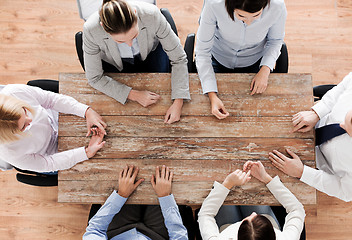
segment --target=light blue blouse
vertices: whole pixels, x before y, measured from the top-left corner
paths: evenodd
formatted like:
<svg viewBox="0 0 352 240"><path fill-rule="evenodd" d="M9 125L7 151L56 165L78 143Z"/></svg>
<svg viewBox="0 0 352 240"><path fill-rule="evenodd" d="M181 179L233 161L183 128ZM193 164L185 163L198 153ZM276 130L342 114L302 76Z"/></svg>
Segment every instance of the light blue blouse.
<svg viewBox="0 0 352 240"><path fill-rule="evenodd" d="M235 17L235 21L232 20L228 14L225 7L225 0L205 0L200 19L200 25L197 34L197 40L195 49L197 70L201 81L204 94L210 92L218 92L215 75L213 70L211 57L214 56L216 60L224 66L231 69L249 66L253 64L262 58L260 66L267 65L271 70L274 68L276 61L279 56L285 33L284 31L287 13L285 4L283 0L271 0L269 5L264 8L260 17L252 22L249 26Z"/></svg>

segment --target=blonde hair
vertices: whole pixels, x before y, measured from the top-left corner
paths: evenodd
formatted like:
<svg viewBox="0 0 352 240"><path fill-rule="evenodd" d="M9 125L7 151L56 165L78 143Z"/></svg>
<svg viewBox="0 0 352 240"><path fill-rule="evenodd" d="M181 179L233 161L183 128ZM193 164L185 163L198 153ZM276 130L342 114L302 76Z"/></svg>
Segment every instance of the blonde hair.
<svg viewBox="0 0 352 240"><path fill-rule="evenodd" d="M0 143L5 143L12 142L18 140L20 135L25 135L21 131L18 126L18 121L21 117L23 109L24 108L29 111L34 115L34 109L25 102L14 97L5 95L0 93Z"/></svg>
<svg viewBox="0 0 352 240"><path fill-rule="evenodd" d="M103 0L103 4L101 9L99 13L102 26L107 33L112 34L127 33L137 22L137 17L134 11L130 6L130 5L123 0Z"/></svg>

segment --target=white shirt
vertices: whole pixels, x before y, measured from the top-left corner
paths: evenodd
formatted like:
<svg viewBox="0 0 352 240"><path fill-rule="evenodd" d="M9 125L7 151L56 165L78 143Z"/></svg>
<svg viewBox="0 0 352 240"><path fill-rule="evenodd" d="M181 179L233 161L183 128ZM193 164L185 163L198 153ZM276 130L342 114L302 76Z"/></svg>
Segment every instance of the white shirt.
<svg viewBox="0 0 352 240"><path fill-rule="evenodd" d="M0 145L0 154L2 159L8 163L23 170L30 170L38 172L47 172L68 169L80 162L88 159L84 147L79 148L58 153L57 145L58 141L58 112L77 115L84 118L88 106L80 103L71 97L43 90L39 88L18 84L9 84L0 93L1 94L10 95L27 103L34 109L35 113L31 124L25 130L26 135L14 142L3 144Z"/></svg>
<svg viewBox="0 0 352 240"><path fill-rule="evenodd" d="M287 11L283 0L271 0L269 5L264 8L260 17L249 25L247 25L234 16L235 21L232 20L228 14L225 7L225 0L205 0L200 19L200 24L197 34L197 41L195 49L196 63L204 94L210 92L217 92L216 80L212 64L211 56L214 56L216 60L224 66L231 69L253 65L262 57L260 66L267 65L272 71L279 56L285 33L285 26Z"/></svg>
<svg viewBox="0 0 352 240"><path fill-rule="evenodd" d="M316 147L316 163L318 170L305 166L302 176L300 180L320 191L343 200L347 202L352 200L352 156L351 152L352 146L352 138L347 134L342 134ZM315 127L320 127L329 124L344 122L346 113L352 109L352 73L349 73L338 85L326 93L321 100L314 106L312 108L318 115L320 120Z"/></svg>
<svg viewBox="0 0 352 240"><path fill-rule="evenodd" d="M220 239L226 240L233 239L237 239L238 230L242 222L238 222L231 225L225 229L220 233L214 217L216 216L220 208L230 191L226 187L216 181L213 188L208 196L204 201L198 215L198 220L201 234L203 239L206 240L213 239L211 240ZM285 223L283 227L283 231L274 228L277 240L299 240L303 227L305 216L305 211L303 206L291 192L283 185L278 176L277 176L270 181L267 185L268 188L274 196L283 206L288 214L285 219Z"/></svg>
<svg viewBox="0 0 352 240"><path fill-rule="evenodd" d="M136 55L140 54L138 42L136 37L132 41L132 45L131 48L128 44L124 43L116 43L120 53L120 57L123 59L127 58L128 59L133 59Z"/></svg>

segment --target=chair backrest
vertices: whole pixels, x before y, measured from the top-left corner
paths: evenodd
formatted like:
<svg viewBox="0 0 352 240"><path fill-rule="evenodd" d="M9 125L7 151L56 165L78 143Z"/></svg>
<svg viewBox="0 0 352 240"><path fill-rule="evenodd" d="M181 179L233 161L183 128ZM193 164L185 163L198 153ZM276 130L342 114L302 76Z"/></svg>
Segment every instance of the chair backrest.
<svg viewBox="0 0 352 240"><path fill-rule="evenodd" d="M289 62L288 53L287 47L285 43L282 44L281 53L279 57L276 62L276 65L273 71L275 73L288 73Z"/></svg>
<svg viewBox="0 0 352 240"><path fill-rule="evenodd" d="M336 86L337 85L331 84L327 84L325 85L321 85L315 86L313 87L313 91L314 101L316 101L321 100L321 99L326 93L327 92L332 89L332 88Z"/></svg>

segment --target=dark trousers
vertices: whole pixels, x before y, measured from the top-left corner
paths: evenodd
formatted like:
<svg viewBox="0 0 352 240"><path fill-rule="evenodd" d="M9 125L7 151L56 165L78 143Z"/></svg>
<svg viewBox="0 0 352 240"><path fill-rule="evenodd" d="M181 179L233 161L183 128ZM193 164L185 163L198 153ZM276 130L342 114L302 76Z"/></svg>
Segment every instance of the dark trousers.
<svg viewBox="0 0 352 240"><path fill-rule="evenodd" d="M212 58L212 65L215 73L258 73L260 69L260 64L261 60L260 58L257 62L250 66L241 68L237 68L231 69L224 66L220 63L213 57Z"/></svg>
<svg viewBox="0 0 352 240"><path fill-rule="evenodd" d="M170 72L171 70L169 59L167 55L162 48L161 44L159 43L156 49L148 54L147 58L143 61L135 57L135 61L133 65L127 62L123 62L123 70L119 71L117 68L110 64L102 60L102 64L104 72L119 72L126 73L149 72L149 73L156 72Z"/></svg>
<svg viewBox="0 0 352 240"><path fill-rule="evenodd" d="M125 204L121 209L119 213L115 215L109 226L107 231L107 235L109 239L117 235L127 231L131 229L136 228L140 232L144 234L150 238L154 240L164 240L169 239L167 230L164 223L164 219L159 205L129 205Z"/></svg>

